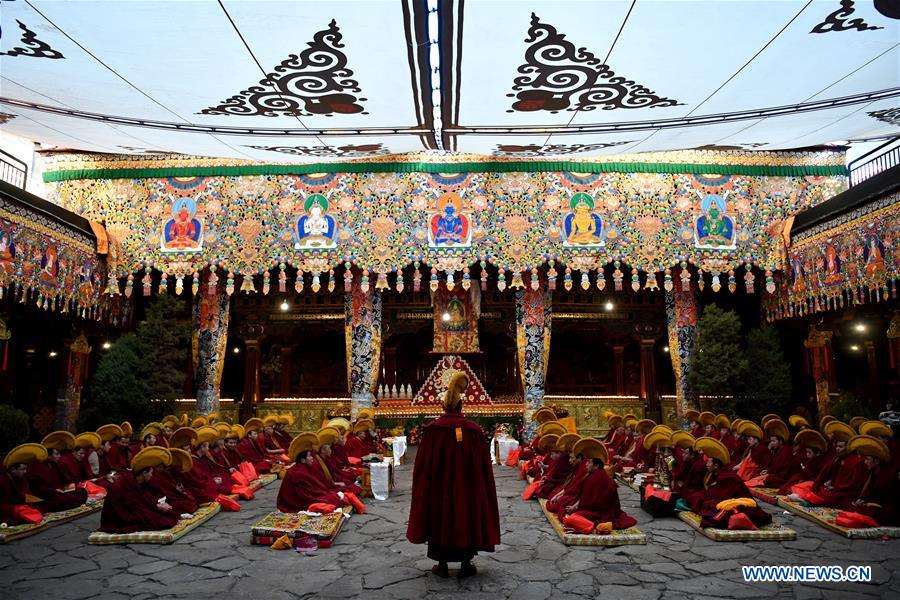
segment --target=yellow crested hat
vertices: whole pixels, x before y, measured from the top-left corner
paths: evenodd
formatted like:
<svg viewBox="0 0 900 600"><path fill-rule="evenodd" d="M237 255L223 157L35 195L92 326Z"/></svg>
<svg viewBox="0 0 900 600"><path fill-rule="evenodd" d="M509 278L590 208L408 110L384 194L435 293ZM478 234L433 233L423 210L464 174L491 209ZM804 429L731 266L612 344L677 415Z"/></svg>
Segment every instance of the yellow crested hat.
<svg viewBox="0 0 900 600"><path fill-rule="evenodd" d="M161 424L157 422L151 422L144 426L140 434L140 438L144 439L147 435L152 434L155 436L159 436L162 432L163 429Z"/></svg>
<svg viewBox="0 0 900 600"><path fill-rule="evenodd" d="M318 445L320 446L333 444L341 435L340 431L333 427L327 426L317 431Z"/></svg>
<svg viewBox="0 0 900 600"><path fill-rule="evenodd" d="M350 423L347 419L341 417L337 417L332 419L328 421L327 426L333 427L339 430L343 434L347 433L352 427Z"/></svg>
<svg viewBox="0 0 900 600"><path fill-rule="evenodd" d="M695 444L695 450L699 451L708 457L719 461L721 465L727 465L730 461L730 454L727 448L720 441L710 437L703 437L698 439Z"/></svg>
<svg viewBox="0 0 900 600"><path fill-rule="evenodd" d="M688 432L678 430L680 431L674 431L671 435L671 441L675 447L684 448L694 448L696 440L693 435Z"/></svg>
<svg viewBox="0 0 900 600"><path fill-rule="evenodd" d="M246 421L244 428L246 434L252 431L259 431L263 429L264 425L262 419L254 417Z"/></svg>
<svg viewBox="0 0 900 600"><path fill-rule="evenodd" d="M445 411L455 409L462 401L461 395L463 395L468 387L469 383L469 377L464 371L457 371L451 378L444 399L443 406Z"/></svg>
<svg viewBox="0 0 900 600"><path fill-rule="evenodd" d="M219 434L215 428L211 426L202 426L195 431L197 436L192 445L196 447L202 445L202 443L207 442L211 444L215 443L219 438Z"/></svg>
<svg viewBox="0 0 900 600"><path fill-rule="evenodd" d="M170 448L169 450L171 458L171 465L177 467L183 472L187 472L191 470L193 463L191 454L180 448Z"/></svg>
<svg viewBox="0 0 900 600"><path fill-rule="evenodd" d="M825 452L827 448L827 442L821 433L812 429L804 429L796 434L793 443L795 447L806 448L808 447L817 449L821 452Z"/></svg>
<svg viewBox="0 0 900 600"><path fill-rule="evenodd" d="M554 421L558 420L558 419L554 411L548 407L541 407L532 415L532 420L540 424L550 421Z"/></svg>
<svg viewBox="0 0 900 600"><path fill-rule="evenodd" d="M564 452L570 452L574 446L582 437L576 433L566 433L558 437L557 444L557 449Z"/></svg>
<svg viewBox="0 0 900 600"><path fill-rule="evenodd" d="M44 437L41 443L47 450L54 449L61 451L59 452L70 450L75 447L75 436L71 433L67 431L55 431Z"/></svg>
<svg viewBox="0 0 900 600"><path fill-rule="evenodd" d="M583 456L592 459L601 459L606 465L609 457L607 449L603 442L594 438L583 438L574 445L572 452L573 454Z"/></svg>
<svg viewBox="0 0 900 600"><path fill-rule="evenodd" d="M101 442L111 441L123 437L123 432L120 426L115 424L108 424L102 426L96 430L101 439Z"/></svg>
<svg viewBox="0 0 900 600"><path fill-rule="evenodd" d="M36 461L42 462L47 459L47 450L43 445L34 443L25 443L14 448L4 457L4 467L7 468L17 464L29 464Z"/></svg>
<svg viewBox="0 0 900 600"><path fill-rule="evenodd" d="M273 426L279 422L279 415L270 414L263 417L263 422L264 426Z"/></svg>
<svg viewBox="0 0 900 600"><path fill-rule="evenodd" d="M86 448L90 447L96 450L100 447L102 441L99 435L95 432L84 432L75 437L75 448Z"/></svg>
<svg viewBox="0 0 900 600"><path fill-rule="evenodd" d="M538 446L540 450L547 451L556 449L557 442L560 437L558 434L546 434L541 436L538 442Z"/></svg>
<svg viewBox="0 0 900 600"><path fill-rule="evenodd" d="M288 455L290 459L296 461L297 456L302 452L315 449L319 443L317 435L311 432L304 432L297 435L293 440L289 448Z"/></svg>
<svg viewBox="0 0 900 600"><path fill-rule="evenodd" d="M358 420L353 426L353 432L356 433L376 428L375 427L374 421L367 419L362 420Z"/></svg>
<svg viewBox="0 0 900 600"><path fill-rule="evenodd" d="M197 429L204 426L208 425L209 421L208 417L200 415L194 418L191 422L190 427Z"/></svg>
<svg viewBox="0 0 900 600"><path fill-rule="evenodd" d="M659 447L670 448L674 445L670 434L663 431L655 431L646 435L643 440L643 445L646 450L654 447L659 448Z"/></svg>
<svg viewBox="0 0 900 600"><path fill-rule="evenodd" d="M868 435L875 437L885 437L892 438L894 434L892 429L884 423L878 420L869 420L859 425L859 434Z"/></svg>
<svg viewBox="0 0 900 600"><path fill-rule="evenodd" d="M188 427L181 427L173 433L168 443L170 448L183 448L184 446L193 445L193 443L197 438L197 432L195 429Z"/></svg>
<svg viewBox="0 0 900 600"><path fill-rule="evenodd" d="M834 420L827 423L824 429L824 433L839 441L847 442L856 435L855 431L847 424L838 420Z"/></svg>
<svg viewBox="0 0 900 600"><path fill-rule="evenodd" d="M136 454L131 460L131 465L132 469L135 473L139 473L144 470L151 467L168 466L171 462L171 454L169 450L165 448L157 446L152 446L143 449Z"/></svg>
<svg viewBox="0 0 900 600"><path fill-rule="evenodd" d="M878 459L882 463L887 463L890 459L890 451L885 443L879 439L869 435L857 435L848 442L848 450L854 451L863 456L870 456Z"/></svg>

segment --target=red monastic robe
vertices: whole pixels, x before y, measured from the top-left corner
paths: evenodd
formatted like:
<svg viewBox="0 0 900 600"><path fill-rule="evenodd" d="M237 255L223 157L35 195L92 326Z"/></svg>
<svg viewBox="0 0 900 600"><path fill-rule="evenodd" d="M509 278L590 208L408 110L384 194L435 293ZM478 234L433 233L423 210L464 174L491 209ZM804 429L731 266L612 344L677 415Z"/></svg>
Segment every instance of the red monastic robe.
<svg viewBox="0 0 900 600"><path fill-rule="evenodd" d="M237 449L243 459L251 463L254 467L257 473L268 473L271 469L274 461L263 449L261 444L247 436L238 444Z"/></svg>
<svg viewBox="0 0 900 600"><path fill-rule="evenodd" d="M152 531L172 528L178 521L180 516L175 511L165 512L159 509L157 503L159 497L149 488L139 484L132 472L124 471L117 475L115 483L111 485L103 505L99 530L108 533L130 533L140 531Z"/></svg>
<svg viewBox="0 0 900 600"><path fill-rule="evenodd" d="M33 462L28 467L26 476L28 480L28 484L32 494L45 500L53 500L56 507L52 510L63 510L76 507L85 503L87 499L87 491L82 487L77 487L71 491L61 492L71 483L75 483L68 479L67 475L58 462L49 459L42 462ZM63 505L66 508L58 508Z"/></svg>
<svg viewBox="0 0 900 600"><path fill-rule="evenodd" d="M279 511L287 513L294 513L306 510L311 504L320 503L331 504L338 508L346 504L333 489L329 488L312 466L302 462L298 462L288 469L278 493L276 504Z"/></svg>
<svg viewBox="0 0 900 600"><path fill-rule="evenodd" d="M362 458L370 454L377 453L377 448L373 441L366 435L366 439L360 440L356 434L348 436L345 443L345 449L348 456L358 458Z"/></svg>
<svg viewBox="0 0 900 600"><path fill-rule="evenodd" d="M59 460L59 465L66 477L67 481L77 483L85 481L93 478L93 476L87 472L82 462L76 459L70 454L63 454Z"/></svg>
<svg viewBox="0 0 900 600"><path fill-rule="evenodd" d="M636 520L622 511L616 484L602 468L596 468L588 475L583 484L578 501L578 509L574 514L585 518L597 524L611 521L613 529L623 529L636 525Z"/></svg>
<svg viewBox="0 0 900 600"><path fill-rule="evenodd" d="M542 479L536 493L536 498L546 499L550 497L556 490L569 476L573 472L573 467L570 462L570 456L568 452L561 452L558 458L551 462L550 466L546 474Z"/></svg>
<svg viewBox="0 0 900 600"><path fill-rule="evenodd" d="M166 497L166 502L173 507L173 513L178 515L188 513L194 513L198 507L198 503L188 490L182 486L179 490L179 485L173 477L167 472L161 469L155 469L150 479L145 485L152 497L158 499L161 497Z"/></svg>
<svg viewBox="0 0 900 600"><path fill-rule="evenodd" d="M792 447L784 443L781 448L775 453L774 453L768 467L768 472L764 481L763 485L767 487L773 487L777 488L783 485L793 478L800 469L800 463Z"/></svg>
<svg viewBox="0 0 900 600"><path fill-rule="evenodd" d="M587 477L588 473L586 469L587 461L583 459L579 463L572 475L567 480L553 495L561 491L562 495L555 499L548 502L547 509L557 514L561 520L566 514L566 507L574 504L580 497L584 482Z"/></svg>
<svg viewBox="0 0 900 600"><path fill-rule="evenodd" d="M684 499L694 513L701 515L701 526L728 529L728 520L733 512L725 513L715 508L721 501L737 498L752 498L751 494L744 482L732 469L721 468L716 472L707 474L704 481L704 488L685 496ZM743 507L739 509L758 527L772 523L772 516L757 506L755 507Z"/></svg>
<svg viewBox="0 0 900 600"><path fill-rule="evenodd" d="M500 540L499 513L488 443L480 426L458 413L446 413L424 427L413 471L412 498L406 539L415 544L429 543L429 557L438 560L457 560L470 558L477 551L492 552Z"/></svg>
<svg viewBox="0 0 900 600"><path fill-rule="evenodd" d="M676 462L672 472L673 489L683 496L703 489L703 483L704 477L707 473L706 462L701 455L695 454L689 457L682 453L680 458L676 457Z"/></svg>

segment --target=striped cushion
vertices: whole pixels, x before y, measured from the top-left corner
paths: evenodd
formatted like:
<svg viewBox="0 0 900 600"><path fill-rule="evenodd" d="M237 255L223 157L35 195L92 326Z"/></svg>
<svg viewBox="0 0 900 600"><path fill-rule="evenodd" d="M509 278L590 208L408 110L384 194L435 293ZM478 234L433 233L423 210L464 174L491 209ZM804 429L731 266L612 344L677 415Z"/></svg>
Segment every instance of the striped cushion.
<svg viewBox="0 0 900 600"><path fill-rule="evenodd" d="M796 539L796 532L777 523L764 526L757 530L736 530L720 529L700 526L701 518L698 514L688 511L677 512L679 518L706 537L715 541L783 541Z"/></svg>
<svg viewBox="0 0 900 600"><path fill-rule="evenodd" d="M803 517L827 529L851 539L878 539L883 537L894 538L900 538L900 527L893 527L889 526L868 528L848 528L837 525L834 521L843 510L838 508L812 506L806 507L799 503L790 500L785 496L777 496L778 505L795 514Z"/></svg>
<svg viewBox="0 0 900 600"><path fill-rule="evenodd" d="M772 504L776 504L777 488L761 487L749 488L753 497L759 500Z"/></svg>
<svg viewBox="0 0 900 600"><path fill-rule="evenodd" d="M123 534L114 534L97 531L91 533L88 539L89 544L105 545L116 544L136 544L140 543L153 544L170 544L182 537L211 518L221 510L221 506L215 502L201 505L195 513L193 518L179 520L173 528L156 531L146 531Z"/></svg>
<svg viewBox="0 0 900 600"><path fill-rule="evenodd" d="M547 500L541 498L539 501L544 513L563 543L567 545L584 546L610 546L647 544L646 535L635 526L620 530L614 530L609 534L602 535L594 534L579 534L566 532L564 527L555 514L546 509Z"/></svg>
<svg viewBox="0 0 900 600"><path fill-rule="evenodd" d="M78 507L63 511L46 513L42 522L37 524L19 525L8 527L0 528L0 544L30 536L49 528L75 519L99 510L102 507L103 499L90 501Z"/></svg>
<svg viewBox="0 0 900 600"><path fill-rule="evenodd" d="M268 514L251 528L251 532L254 540L265 538L276 538L286 535L291 538L295 538L305 535L314 535L319 539L333 540L340 531L350 509L346 507L344 511L319 515L302 513L284 513L277 511Z"/></svg>

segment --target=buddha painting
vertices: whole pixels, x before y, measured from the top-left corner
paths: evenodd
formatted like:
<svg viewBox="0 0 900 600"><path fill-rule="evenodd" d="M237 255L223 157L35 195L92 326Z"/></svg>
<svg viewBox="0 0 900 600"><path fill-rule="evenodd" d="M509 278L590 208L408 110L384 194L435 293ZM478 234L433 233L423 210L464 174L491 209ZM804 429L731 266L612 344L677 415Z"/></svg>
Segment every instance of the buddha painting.
<svg viewBox="0 0 900 600"><path fill-rule="evenodd" d="M461 199L457 193L447 192L438 199L438 213L431 216L428 228L428 239L430 247L451 247L468 246L471 242L471 229L468 217L461 212Z"/></svg>
<svg viewBox="0 0 900 600"><path fill-rule="evenodd" d="M601 246L605 244L603 222L599 215L593 212L595 204L593 199L588 193L580 192L573 195L570 201L570 211L565 216L561 226L564 246Z"/></svg>
<svg viewBox="0 0 900 600"><path fill-rule="evenodd" d="M305 249L332 248L336 247L337 224L334 218L328 214L329 202L323 194L311 194L304 203L305 214L298 219L296 227L296 241L294 245L295 249Z"/></svg>
<svg viewBox="0 0 900 600"><path fill-rule="evenodd" d="M10 274L14 272L15 268L14 264L15 252L11 232L7 230L0 230L0 271Z"/></svg>
<svg viewBox="0 0 900 600"><path fill-rule="evenodd" d="M701 198L701 216L696 220L695 229L695 245L699 248L707 248L730 249L735 247L736 233L733 220L727 213L726 198L715 194L709 194Z"/></svg>
<svg viewBox="0 0 900 600"><path fill-rule="evenodd" d="M840 283L843 279L841 272L841 261L833 242L828 242L825 249L824 256L824 271L825 275L824 280L826 284L831 284Z"/></svg>
<svg viewBox="0 0 900 600"><path fill-rule="evenodd" d="M801 258L796 258L792 261L791 280L791 289L796 293L800 293L806 290L805 277L805 270Z"/></svg>
<svg viewBox="0 0 900 600"><path fill-rule="evenodd" d="M877 233L871 233L866 236L865 248L863 253L865 262L865 274L870 277L885 270L884 250L884 246Z"/></svg>
<svg viewBox="0 0 900 600"><path fill-rule="evenodd" d="M39 278L42 283L52 286L59 286L59 268L58 251L56 247L52 245L48 245L44 250L42 254L41 265L41 270L39 274Z"/></svg>
<svg viewBox="0 0 900 600"><path fill-rule="evenodd" d="M165 223L161 243L161 250L168 252L191 252L200 251L202 244L202 222L195 216L197 209L196 203L192 199L183 198L176 201L173 205L171 214L172 218Z"/></svg>
<svg viewBox="0 0 900 600"><path fill-rule="evenodd" d="M450 318L445 322L445 329L449 331L464 331L468 329L468 324L466 314L466 308L462 300L457 297L452 297L447 304L446 311Z"/></svg>

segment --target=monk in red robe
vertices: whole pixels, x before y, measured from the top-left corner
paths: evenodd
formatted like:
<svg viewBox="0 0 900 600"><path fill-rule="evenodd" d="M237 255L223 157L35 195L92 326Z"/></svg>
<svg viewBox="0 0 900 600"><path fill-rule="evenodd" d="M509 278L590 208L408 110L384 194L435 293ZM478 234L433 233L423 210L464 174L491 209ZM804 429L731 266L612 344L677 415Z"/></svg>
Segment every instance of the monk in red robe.
<svg viewBox="0 0 900 600"><path fill-rule="evenodd" d="M153 470L153 474L146 483L146 487L157 497L166 497L166 503L171 506L174 513L179 515L186 514L192 514L197 510L199 505L197 501L181 482L181 474L190 471L192 464L191 455L185 451L177 448L171 448L172 463L167 467L161 466Z"/></svg>
<svg viewBox="0 0 900 600"><path fill-rule="evenodd" d="M558 443L561 436L550 434L542 437L542 445L550 450L549 455L550 461L548 469L541 479L535 494L536 498L545 499L550 497L572 472L573 467L569 459L569 453L561 448Z"/></svg>
<svg viewBox="0 0 900 600"><path fill-rule="evenodd" d="M799 468L792 477L779 487L779 494L788 495L792 487L803 482L814 482L826 465L827 457L827 441L819 432L807 427L796 434L793 445L796 451Z"/></svg>
<svg viewBox="0 0 900 600"><path fill-rule="evenodd" d="M795 501L802 500L816 506L846 507L859 497L862 487L865 483L867 474L862 458L848 450L848 443L855 435L855 431L846 424L839 421L831 421L824 426L825 435L831 439L832 455L830 461L826 460L825 465L813 483L802 482L791 487L790 498Z"/></svg>
<svg viewBox="0 0 900 600"><path fill-rule="evenodd" d="M101 440L100 446L97 451L99 462L99 475L103 477L124 467L117 449L117 441L122 435L121 427L115 424L109 424L98 428L96 432Z"/></svg>
<svg viewBox="0 0 900 600"><path fill-rule="evenodd" d="M566 510L574 504L579 498L585 479L589 473L587 470L587 460L581 455L570 452L570 462L573 467L573 471L563 484L559 487L549 499L546 505L548 510L557 514L561 520L567 513Z"/></svg>
<svg viewBox="0 0 900 600"><path fill-rule="evenodd" d="M356 469L345 468L332 452L342 438L340 431L333 427L326 426L317 433L319 444L317 455L324 475L338 488L358 495L362 495L362 488L356 483L357 475Z"/></svg>
<svg viewBox="0 0 900 600"><path fill-rule="evenodd" d="M237 447L238 451L244 459L252 464L257 473L269 473L273 468L276 463L276 459L272 457L265 451L263 439L260 438L261 432L264 426L262 420L258 418L251 418L244 424L245 436L240 442Z"/></svg>
<svg viewBox="0 0 900 600"><path fill-rule="evenodd" d="M80 506L83 502L80 494L44 488L40 496L30 487L27 473L37 465L46 460L47 452L43 446L36 444L23 444L10 451L4 459L4 467L0 472L0 520L11 525L35 522L36 514L26 515L30 509L38 511L43 515L49 512L59 512Z"/></svg>
<svg viewBox="0 0 900 600"><path fill-rule="evenodd" d="M681 431L675 431L671 437L675 449L673 453L675 464L672 470L672 490L683 496L698 491L703 488L703 481L707 471L704 458L693 449L696 441L692 434Z"/></svg>
<svg viewBox="0 0 900 600"><path fill-rule="evenodd" d="M155 469L164 466L171 461L171 456L166 448L152 447L140 451L131 461L132 471L121 472L105 498L101 516L100 531L108 533L130 533L140 531L152 531L172 528L180 519L172 506L162 500L147 484L152 477Z"/></svg>
<svg viewBox="0 0 900 600"><path fill-rule="evenodd" d="M456 372L450 381L443 405L444 414L424 427L413 471L412 498L406 539L415 544L428 543L428 557L437 562L432 572L441 577L448 577L448 562L461 562L459 577L467 577L477 573L472 561L478 551L492 552L500 540L499 513L487 439L481 427L462 415L462 396L470 383L464 372Z"/></svg>
<svg viewBox="0 0 900 600"><path fill-rule="evenodd" d="M289 448L293 438L287 430L286 427L293 425L294 419L292 415L279 415L273 429L273 435L278 444L286 453Z"/></svg>
<svg viewBox="0 0 900 600"><path fill-rule="evenodd" d="M375 426L374 422L368 419L363 419L356 422L353 426L353 433L347 437L345 447L348 456L363 460L378 459L383 458L379 455L377 445L373 436L369 433Z"/></svg>
<svg viewBox="0 0 900 600"><path fill-rule="evenodd" d="M744 506L728 511L717 508L721 502L740 498L753 498L743 480L732 470L725 467L731 461L726 447L717 440L709 438L700 438L695 447L706 456L707 473L704 479L704 485L702 489L684 496L683 499L692 511L701 516L701 526L725 529L732 528L731 517L740 511L756 528L772 523L772 516L760 508L751 500L753 506Z"/></svg>
<svg viewBox="0 0 900 600"><path fill-rule="evenodd" d="M770 419L765 426L765 432L770 436L768 447L772 455L767 468L763 473L765 477L762 482L762 486L779 488L793 478L800 468L800 463L792 447L787 444L789 432L786 424L779 419Z"/></svg>
<svg viewBox="0 0 900 600"><path fill-rule="evenodd" d="M62 465L63 453L74 448L75 439L73 435L66 431L58 431L50 434L43 439L42 444L47 450L47 460L32 463L27 473L29 486L35 496L45 498L55 497L60 506L64 504L68 508L73 508L86 503L88 493L83 486L78 486L76 481Z"/></svg>
<svg viewBox="0 0 900 600"><path fill-rule="evenodd" d="M211 445L216 443L218 439L218 433L214 427L205 426L197 429L197 438L192 444L191 456L193 465L189 472L197 471L204 473L215 485L217 493L226 495L237 494L244 499L252 499L255 495L247 486L234 483L227 467L216 460L211 451Z"/></svg>
<svg viewBox="0 0 900 600"><path fill-rule="evenodd" d="M615 481L605 472L605 463L609 458L607 449L599 440L584 438L574 445L573 452L584 457L586 476L582 484L576 501L563 509L567 515L563 517L563 523L570 528L569 515L573 515L589 521L592 525L592 529L601 524L608 523L611 529L623 529L636 525L636 520L622 511Z"/></svg>
<svg viewBox="0 0 900 600"><path fill-rule="evenodd" d="M306 432L296 436L289 449L289 456L294 459L294 465L288 469L280 487L276 503L278 510L287 513L294 513L310 509L310 506L318 504L321 511L330 506L332 510L348 504L349 500L345 498L344 493L327 485L314 465L316 461L314 450L318 443L318 437L313 433Z"/></svg>
<svg viewBox="0 0 900 600"><path fill-rule="evenodd" d="M283 447L279 439L275 434L275 426L278 422L278 416L274 415L268 415L263 420L264 425L263 430L260 436L265 453L272 458L276 460L289 461L284 458L289 447Z"/></svg>

